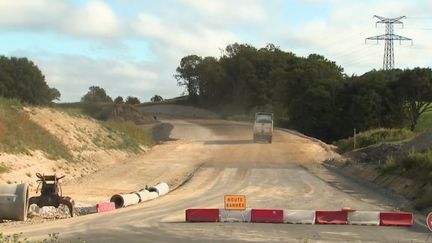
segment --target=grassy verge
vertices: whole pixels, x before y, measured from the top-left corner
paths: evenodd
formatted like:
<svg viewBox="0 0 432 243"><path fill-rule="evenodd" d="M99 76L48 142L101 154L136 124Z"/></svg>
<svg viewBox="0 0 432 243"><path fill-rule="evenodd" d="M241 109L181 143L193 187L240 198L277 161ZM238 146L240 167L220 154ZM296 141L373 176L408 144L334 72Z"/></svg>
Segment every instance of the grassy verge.
<svg viewBox="0 0 432 243"><path fill-rule="evenodd" d="M432 181L432 151L428 151L424 152L411 152L399 159L389 156L381 168L382 173L388 173L405 177L416 181L420 184L425 185ZM414 205L417 209L421 210L430 207L432 204L432 191L428 190L422 189L421 193L419 193L417 198L414 201Z"/></svg>
<svg viewBox="0 0 432 243"><path fill-rule="evenodd" d="M31 151L39 150L44 152L50 159L58 159L63 158L68 160L72 159L72 155L66 146L61 141L37 124L31 121L29 115L22 111L22 105L19 101L15 100L0 98L0 151L8 153L21 154L27 154Z"/></svg>
<svg viewBox="0 0 432 243"><path fill-rule="evenodd" d="M381 143L386 142L399 142L410 139L414 138L416 134L407 129L387 129L381 128L383 129L377 129L364 132L358 134L356 140L356 148L362 148ZM338 153L344 153L353 150L354 146L354 141L353 137L349 137L351 138L343 139L339 140L334 143L338 148Z"/></svg>
<svg viewBox="0 0 432 243"><path fill-rule="evenodd" d="M432 110L421 115L421 117L419 118L417 126L415 130L417 132L425 132L429 130L431 130L432 126Z"/></svg>
<svg viewBox="0 0 432 243"><path fill-rule="evenodd" d="M121 142L109 143L104 142L104 140L99 140L94 141L96 145L106 148L110 149L114 149L127 150L134 152L139 152L141 149L141 145L151 146L155 144L155 142L150 131L141 128L136 125L132 122L107 121L102 123L113 135L117 135L121 138Z"/></svg>

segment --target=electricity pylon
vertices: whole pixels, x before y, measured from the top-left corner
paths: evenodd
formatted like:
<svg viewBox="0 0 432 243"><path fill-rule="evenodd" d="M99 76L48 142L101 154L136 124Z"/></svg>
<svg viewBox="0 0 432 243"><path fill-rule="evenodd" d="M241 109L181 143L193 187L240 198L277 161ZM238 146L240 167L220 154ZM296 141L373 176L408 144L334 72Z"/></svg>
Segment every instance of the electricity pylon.
<svg viewBox="0 0 432 243"><path fill-rule="evenodd" d="M413 40L409 38L402 36L394 34L394 24L401 24L403 28L403 23L401 19L405 18L405 16L394 18L387 18L375 15L373 16L380 20L376 22L376 26L379 24L385 24L385 34L371 37L368 38L364 41L371 40L376 40L378 44L380 40L385 40L384 56L383 61L383 70L389 70L393 69L395 64L394 55L394 42L395 40L400 42L400 45L404 41L411 41L411 44L413 44Z"/></svg>

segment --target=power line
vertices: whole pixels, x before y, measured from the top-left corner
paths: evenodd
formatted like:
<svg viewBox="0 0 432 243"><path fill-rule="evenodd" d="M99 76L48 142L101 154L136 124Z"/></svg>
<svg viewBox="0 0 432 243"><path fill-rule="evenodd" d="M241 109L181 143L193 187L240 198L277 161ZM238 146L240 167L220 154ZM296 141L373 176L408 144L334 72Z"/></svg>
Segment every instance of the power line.
<svg viewBox="0 0 432 243"><path fill-rule="evenodd" d="M378 44L380 40L385 40L384 56L383 61L383 70L390 70L394 68L395 61L394 60L394 41L396 40L400 42L405 41L411 41L412 44L412 39L402 36L394 34L394 24L401 24L403 28L403 23L401 19L405 18L405 16L394 18L387 18L375 15L373 16L380 20L376 22L376 26L379 24L385 24L385 34L371 37L368 38L364 41L371 40L376 40Z"/></svg>

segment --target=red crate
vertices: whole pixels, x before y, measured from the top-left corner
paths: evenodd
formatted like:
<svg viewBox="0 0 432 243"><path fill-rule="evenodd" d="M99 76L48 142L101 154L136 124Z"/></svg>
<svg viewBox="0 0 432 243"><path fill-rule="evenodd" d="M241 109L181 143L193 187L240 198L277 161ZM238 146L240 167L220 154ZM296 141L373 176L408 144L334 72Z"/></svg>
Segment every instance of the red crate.
<svg viewBox="0 0 432 243"><path fill-rule="evenodd" d="M412 226L413 224L413 214L410 212L381 212L380 215L380 225L385 226Z"/></svg>
<svg viewBox="0 0 432 243"><path fill-rule="evenodd" d="M116 209L115 204L114 202L110 202L108 203L102 203L96 204L96 211L97 213L111 211Z"/></svg>
<svg viewBox="0 0 432 243"><path fill-rule="evenodd" d="M219 209L187 209L185 212L186 222L219 222Z"/></svg>
<svg viewBox="0 0 432 243"><path fill-rule="evenodd" d="M251 222L260 223L283 223L283 210L269 209L252 209L251 214Z"/></svg>
<svg viewBox="0 0 432 243"><path fill-rule="evenodd" d="M316 215L315 222L317 224L348 224L348 215L347 211L316 211Z"/></svg>

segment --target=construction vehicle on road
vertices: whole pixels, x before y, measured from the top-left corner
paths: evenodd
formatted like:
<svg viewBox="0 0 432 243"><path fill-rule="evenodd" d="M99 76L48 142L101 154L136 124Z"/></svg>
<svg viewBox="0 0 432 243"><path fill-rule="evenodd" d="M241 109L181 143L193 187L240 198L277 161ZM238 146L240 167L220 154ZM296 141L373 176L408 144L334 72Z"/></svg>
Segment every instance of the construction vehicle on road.
<svg viewBox="0 0 432 243"><path fill-rule="evenodd" d="M257 112L255 115L255 120L253 128L253 140L254 142L261 141L263 140L269 142L267 143L272 143L273 131L273 115L272 113L264 112Z"/></svg>

